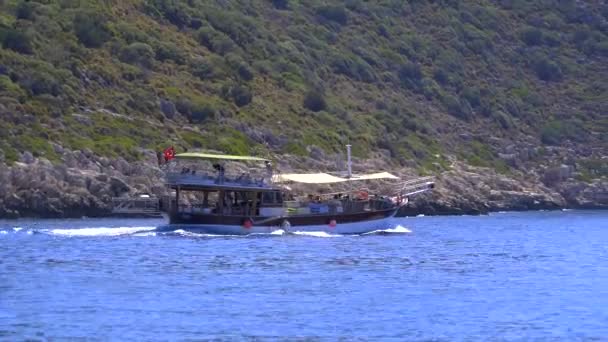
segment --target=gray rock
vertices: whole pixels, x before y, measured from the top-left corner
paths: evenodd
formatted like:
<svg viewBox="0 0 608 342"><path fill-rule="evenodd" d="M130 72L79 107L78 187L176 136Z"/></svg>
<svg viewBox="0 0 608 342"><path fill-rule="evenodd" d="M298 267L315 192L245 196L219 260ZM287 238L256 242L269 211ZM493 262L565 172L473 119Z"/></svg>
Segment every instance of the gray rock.
<svg viewBox="0 0 608 342"><path fill-rule="evenodd" d="M102 167L107 167L111 165L109 164L111 164L109 159L105 157L100 157L99 160L99 162Z"/></svg>
<svg viewBox="0 0 608 342"><path fill-rule="evenodd" d="M70 187L77 188L86 188L86 179L84 175L83 174L76 171L71 171L67 173L65 181L67 182Z"/></svg>
<svg viewBox="0 0 608 342"><path fill-rule="evenodd" d="M325 158L325 154L323 150L317 146L313 145L311 145L307 147L308 152L309 150L310 157L316 160L322 160Z"/></svg>
<svg viewBox="0 0 608 342"><path fill-rule="evenodd" d="M161 99L160 102L160 108L165 117L169 119L173 119L175 116L177 112L175 104L169 100Z"/></svg>
<svg viewBox="0 0 608 342"><path fill-rule="evenodd" d="M95 178L97 181L105 183L108 182L109 178L106 174L100 174L95 177Z"/></svg>
<svg viewBox="0 0 608 342"><path fill-rule="evenodd" d="M55 152L55 153L59 154L63 154L65 150L61 145L55 143L51 143Z"/></svg>
<svg viewBox="0 0 608 342"><path fill-rule="evenodd" d="M118 178L114 177L111 177L109 183L110 187L110 191L111 191L113 196L118 197L125 193L129 193L130 189L129 185L122 180Z"/></svg>
<svg viewBox="0 0 608 342"><path fill-rule="evenodd" d="M35 162L35 159L31 152L27 151L26 151L21 154L20 161L26 164L31 164Z"/></svg>
<svg viewBox="0 0 608 342"><path fill-rule="evenodd" d="M554 185L558 183L566 180L572 176L574 169L572 166L564 165L560 166L546 169L543 176L543 183L549 186Z"/></svg>
<svg viewBox="0 0 608 342"><path fill-rule="evenodd" d="M112 161L111 164L116 170L122 174L127 175L131 174L131 167L129 163L121 157L119 157L119 158Z"/></svg>
<svg viewBox="0 0 608 342"><path fill-rule="evenodd" d="M82 150L82 152L87 159L89 159L93 158L94 154L93 153L90 149L86 148Z"/></svg>

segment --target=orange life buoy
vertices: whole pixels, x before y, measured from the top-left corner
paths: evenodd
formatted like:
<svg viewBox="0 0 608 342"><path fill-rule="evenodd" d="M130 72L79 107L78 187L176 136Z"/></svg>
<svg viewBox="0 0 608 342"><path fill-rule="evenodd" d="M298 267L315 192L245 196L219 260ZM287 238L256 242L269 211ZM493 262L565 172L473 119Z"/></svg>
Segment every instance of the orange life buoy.
<svg viewBox="0 0 608 342"><path fill-rule="evenodd" d="M360 190L358 193L358 198L362 200L366 200L370 197L369 196L368 192L364 190Z"/></svg>

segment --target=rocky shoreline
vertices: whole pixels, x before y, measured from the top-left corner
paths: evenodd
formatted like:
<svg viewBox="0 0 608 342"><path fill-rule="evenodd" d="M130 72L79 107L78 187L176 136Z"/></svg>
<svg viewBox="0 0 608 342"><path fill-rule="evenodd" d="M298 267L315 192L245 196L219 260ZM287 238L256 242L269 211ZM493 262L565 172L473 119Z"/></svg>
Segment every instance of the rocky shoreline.
<svg viewBox="0 0 608 342"><path fill-rule="evenodd" d="M61 163L53 163L43 158L36 158L27 152L22 155L20 161L9 167L0 161L0 218L6 219L27 217L48 218L106 217L111 215L111 198L120 196L146 193L160 197L167 193L163 183L163 172L158 166L156 152L142 149L144 159L131 163L120 157L113 159L99 157L88 151L70 151L55 147L62 158ZM437 186L433 192L413 197L408 205L400 210L397 216L434 215L476 215L499 211L512 211L574 209L608 209L608 181L599 179L589 183L575 180L565 167L549 169L542 174L531 173L524 175L505 176L487 168L478 168L459 163L453 163L451 170L436 176Z"/></svg>

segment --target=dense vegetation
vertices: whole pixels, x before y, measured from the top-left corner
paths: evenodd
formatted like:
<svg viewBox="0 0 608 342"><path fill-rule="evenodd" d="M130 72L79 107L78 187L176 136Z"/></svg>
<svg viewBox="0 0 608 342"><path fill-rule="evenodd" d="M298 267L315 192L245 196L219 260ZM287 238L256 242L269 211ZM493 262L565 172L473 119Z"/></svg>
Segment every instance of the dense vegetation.
<svg viewBox="0 0 608 342"><path fill-rule="evenodd" d="M508 167L498 156L504 146L583 144L604 147L608 144L608 6L597 2L580 2L572 0L431 1L405 0L266 0L256 1L154 0L88 1L66 0L8 0L0 2L0 116L0 147L6 161L13 162L26 150L55 162L57 144L74 150L87 148L100 155L138 157L140 148L160 148L172 143L181 148L209 148L237 154L279 152L306 156L313 151L331 154L352 142L356 155L368 157L383 149L398 163L435 171L447 167L446 155L454 155L475 165L490 166L506 172Z"/></svg>

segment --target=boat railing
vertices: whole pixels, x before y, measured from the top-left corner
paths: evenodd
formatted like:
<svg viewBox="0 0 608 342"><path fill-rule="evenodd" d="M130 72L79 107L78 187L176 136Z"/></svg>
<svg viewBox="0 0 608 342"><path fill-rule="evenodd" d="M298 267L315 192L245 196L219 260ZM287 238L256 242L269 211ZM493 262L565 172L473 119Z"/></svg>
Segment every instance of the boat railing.
<svg viewBox="0 0 608 342"><path fill-rule="evenodd" d="M272 186L271 180L266 177L253 177L247 174L243 174L239 176L213 175L192 171L190 172L173 172L167 174L167 182L172 185L205 185L210 186L217 185L234 186L257 187L267 187Z"/></svg>
<svg viewBox="0 0 608 342"><path fill-rule="evenodd" d="M343 198L341 199L334 199L326 201L312 201L308 200L300 201L283 201L283 207L285 208L287 215L330 214L354 213L372 210L388 209L390 206L390 202L383 198L358 199L352 198Z"/></svg>
<svg viewBox="0 0 608 342"><path fill-rule="evenodd" d="M160 200L155 197L113 197L112 200L112 214L148 213L160 213Z"/></svg>
<svg viewBox="0 0 608 342"><path fill-rule="evenodd" d="M434 177L429 176L425 177L422 177L398 183L394 186L398 189L393 195L400 196L412 196L412 195L432 190L435 185L435 181Z"/></svg>

